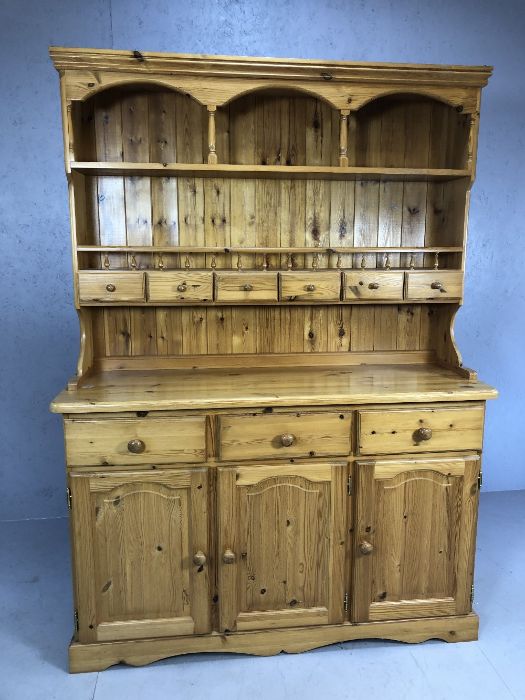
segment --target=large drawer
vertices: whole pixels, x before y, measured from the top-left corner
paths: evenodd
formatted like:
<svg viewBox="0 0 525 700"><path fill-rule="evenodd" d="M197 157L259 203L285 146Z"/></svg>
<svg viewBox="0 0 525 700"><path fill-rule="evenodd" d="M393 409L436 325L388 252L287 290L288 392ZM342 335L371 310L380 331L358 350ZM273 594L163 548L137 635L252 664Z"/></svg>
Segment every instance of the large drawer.
<svg viewBox="0 0 525 700"><path fill-rule="evenodd" d="M311 456L346 455L350 453L351 413L347 412L321 413L293 413L220 416L220 459L227 460L269 458L306 457Z"/></svg>
<svg viewBox="0 0 525 700"><path fill-rule="evenodd" d="M377 410L363 410L358 412L358 449L361 454L380 454L417 453L426 451L479 450L482 446L484 406L470 406L466 407Z"/></svg>
<svg viewBox="0 0 525 700"><path fill-rule="evenodd" d="M88 419L65 419L66 458L69 466L121 466L137 464L167 464L176 462L193 463L204 462L206 457L205 442L205 416L172 418L118 419L114 418Z"/></svg>
<svg viewBox="0 0 525 700"><path fill-rule="evenodd" d="M78 276L79 298L81 302L141 302L145 300L145 290L144 273L137 271L79 271Z"/></svg>

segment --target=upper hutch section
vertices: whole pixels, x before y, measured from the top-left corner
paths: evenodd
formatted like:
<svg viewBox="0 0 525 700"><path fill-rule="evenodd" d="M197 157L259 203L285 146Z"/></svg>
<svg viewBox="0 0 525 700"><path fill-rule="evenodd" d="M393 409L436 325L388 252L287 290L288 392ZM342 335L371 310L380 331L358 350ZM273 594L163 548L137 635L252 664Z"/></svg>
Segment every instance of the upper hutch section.
<svg viewBox="0 0 525 700"><path fill-rule="evenodd" d="M462 300L469 194L475 174L480 96L492 70L488 67L384 64L144 53L129 51L51 48L51 56L60 74L66 171L69 183L76 306L82 323L82 346L78 376L106 361L133 358L152 366L152 358L213 355L315 353L394 353L390 361L427 361L430 356L455 369L462 363L453 340L453 318Z"/></svg>

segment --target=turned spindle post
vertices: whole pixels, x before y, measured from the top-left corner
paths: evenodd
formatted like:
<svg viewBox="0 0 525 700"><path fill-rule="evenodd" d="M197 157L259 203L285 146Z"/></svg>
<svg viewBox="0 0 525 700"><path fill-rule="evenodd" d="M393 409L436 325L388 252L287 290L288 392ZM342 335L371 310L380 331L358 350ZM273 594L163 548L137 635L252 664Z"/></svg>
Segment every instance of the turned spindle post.
<svg viewBox="0 0 525 700"><path fill-rule="evenodd" d="M216 126L215 121L216 105L207 105L208 115L208 164L217 164L218 160L216 152Z"/></svg>
<svg viewBox="0 0 525 700"><path fill-rule="evenodd" d="M348 119L350 110L340 110L340 138L339 161L339 165L342 167L347 167L349 163L348 156Z"/></svg>

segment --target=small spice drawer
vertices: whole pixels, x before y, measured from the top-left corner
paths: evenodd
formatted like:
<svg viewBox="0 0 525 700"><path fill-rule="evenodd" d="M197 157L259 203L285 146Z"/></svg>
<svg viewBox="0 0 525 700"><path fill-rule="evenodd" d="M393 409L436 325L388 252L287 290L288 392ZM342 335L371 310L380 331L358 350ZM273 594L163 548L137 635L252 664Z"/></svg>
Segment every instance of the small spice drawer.
<svg viewBox="0 0 525 700"><path fill-rule="evenodd" d="M365 271L364 270L344 272L343 298L346 300L364 299L369 300L375 299L384 300L397 299L401 300L403 296L404 273L376 270Z"/></svg>
<svg viewBox="0 0 525 700"><path fill-rule="evenodd" d="M66 454L68 466L118 466L150 464L193 463L203 462L206 458L205 439L205 416L179 418L109 419L65 419L65 432Z"/></svg>
<svg viewBox="0 0 525 700"><path fill-rule="evenodd" d="M113 271L89 271L85 270L78 273L79 298L81 303L96 302L141 302L145 300L145 278L143 272Z"/></svg>
<svg viewBox="0 0 525 700"><path fill-rule="evenodd" d="M216 301L220 302L225 301L246 302L259 301L276 301L278 298L277 275L276 273L265 271L260 272L247 270L242 272L216 272Z"/></svg>
<svg viewBox="0 0 525 700"><path fill-rule="evenodd" d="M220 459L225 460L298 457L338 455L346 455L350 454L351 412L326 413L296 413L220 416Z"/></svg>
<svg viewBox="0 0 525 700"><path fill-rule="evenodd" d="M484 406L470 406L472 407L375 410L363 410L358 412L358 449L360 454L380 454L417 453L427 451L469 450L481 450L484 416Z"/></svg>
<svg viewBox="0 0 525 700"><path fill-rule="evenodd" d="M463 273L459 271L437 271L410 271L406 273L406 290L405 297L408 299L436 299L461 298L463 294Z"/></svg>
<svg viewBox="0 0 525 700"><path fill-rule="evenodd" d="M284 301L311 301L309 300L337 301L340 299L341 289L341 273L334 271L298 272L280 272L280 298Z"/></svg>
<svg viewBox="0 0 525 700"><path fill-rule="evenodd" d="M181 270L179 271L155 271L147 273L148 287L148 301L155 303L174 302L194 302L211 301L213 297L213 273L205 271L193 271Z"/></svg>

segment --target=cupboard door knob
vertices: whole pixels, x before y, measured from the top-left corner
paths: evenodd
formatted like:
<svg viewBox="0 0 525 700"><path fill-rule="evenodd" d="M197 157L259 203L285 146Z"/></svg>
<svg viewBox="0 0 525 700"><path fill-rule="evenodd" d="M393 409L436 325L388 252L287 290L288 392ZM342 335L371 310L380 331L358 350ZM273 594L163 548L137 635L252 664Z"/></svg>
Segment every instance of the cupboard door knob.
<svg viewBox="0 0 525 700"><path fill-rule="evenodd" d="M248 283L247 283L243 285L243 290L248 292L253 290L253 285Z"/></svg>
<svg viewBox="0 0 525 700"><path fill-rule="evenodd" d="M444 293L446 293L446 289L445 289L440 281L436 281L431 283L431 289L438 290L439 290Z"/></svg>
<svg viewBox="0 0 525 700"><path fill-rule="evenodd" d="M367 286L372 290L376 290L379 288L379 284L376 282L372 282Z"/></svg>
<svg viewBox="0 0 525 700"><path fill-rule="evenodd" d="M306 291L311 292L315 291L316 287L314 284L309 284L305 286Z"/></svg>
<svg viewBox="0 0 525 700"><path fill-rule="evenodd" d="M110 283L106 285L106 290L109 292L113 292L116 290L116 286L113 284Z"/></svg>
<svg viewBox="0 0 525 700"><path fill-rule="evenodd" d="M363 540L359 545L359 550L362 555L367 555L371 554L374 548L372 544L369 542L365 540Z"/></svg>
<svg viewBox="0 0 525 700"><path fill-rule="evenodd" d="M291 434L282 434L280 440L281 438L281 443L284 447L288 447L293 445L295 441L295 436Z"/></svg>
<svg viewBox="0 0 525 700"><path fill-rule="evenodd" d="M432 429L427 427L421 427L416 430L413 435L415 442L427 441L432 438Z"/></svg>
<svg viewBox="0 0 525 700"><path fill-rule="evenodd" d="M181 292L185 292L187 289L187 285L184 281L183 283L180 283L177 287L177 291Z"/></svg>
<svg viewBox="0 0 525 700"><path fill-rule="evenodd" d="M236 556L234 552L229 548L227 548L224 552L222 558L223 563L226 564L232 564L236 561Z"/></svg>
<svg viewBox="0 0 525 700"><path fill-rule="evenodd" d="M206 563L206 555L200 550L194 554L193 559L193 563L197 566L204 566Z"/></svg>
<svg viewBox="0 0 525 700"><path fill-rule="evenodd" d="M138 439L133 439L128 442L127 448L129 452L136 454L140 454L144 452L145 448L145 444L142 440Z"/></svg>

